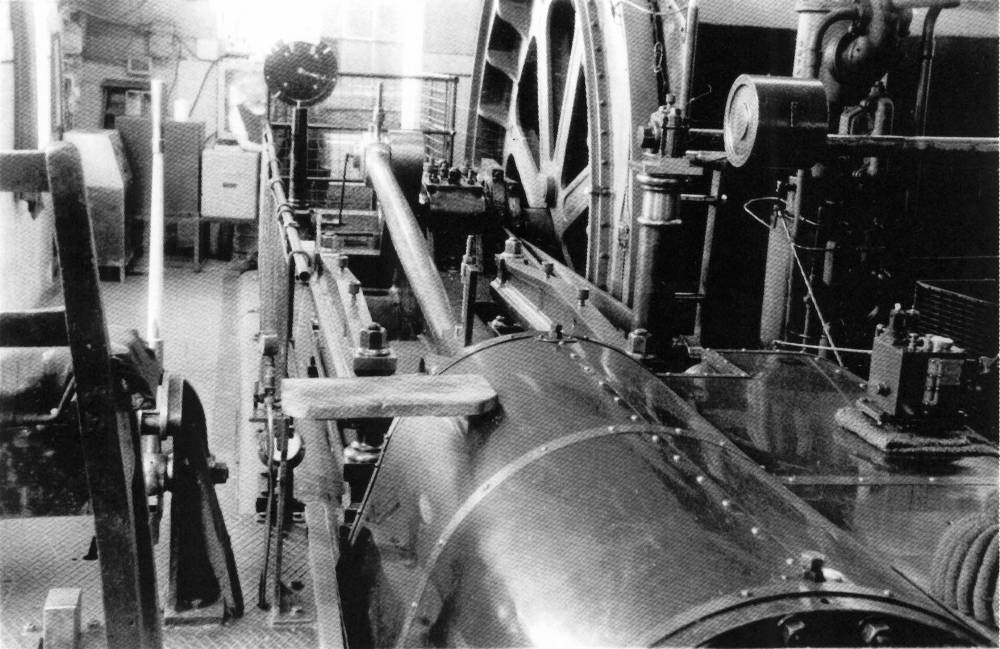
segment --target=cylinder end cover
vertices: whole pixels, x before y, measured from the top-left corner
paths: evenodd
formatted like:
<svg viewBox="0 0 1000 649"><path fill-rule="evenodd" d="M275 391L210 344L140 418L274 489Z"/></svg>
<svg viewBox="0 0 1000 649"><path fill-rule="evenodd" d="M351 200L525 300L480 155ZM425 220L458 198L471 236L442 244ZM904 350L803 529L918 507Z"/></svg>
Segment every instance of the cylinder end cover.
<svg viewBox="0 0 1000 649"><path fill-rule="evenodd" d="M736 79L728 96L724 117L724 142L728 161L735 167L741 167L752 161L770 167L801 167L810 165L819 158L825 145L829 119L829 112L823 85L819 80L749 75L744 74Z"/></svg>

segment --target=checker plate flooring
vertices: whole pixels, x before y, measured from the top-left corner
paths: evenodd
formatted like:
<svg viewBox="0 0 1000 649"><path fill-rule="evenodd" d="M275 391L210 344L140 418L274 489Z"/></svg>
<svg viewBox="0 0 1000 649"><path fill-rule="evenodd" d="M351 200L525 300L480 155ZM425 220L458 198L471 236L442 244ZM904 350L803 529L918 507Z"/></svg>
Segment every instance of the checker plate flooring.
<svg viewBox="0 0 1000 649"><path fill-rule="evenodd" d="M81 647L87 649L105 647L102 594L98 561L86 559L93 534L93 518L88 516L0 519L0 647L37 649L41 640L43 606L49 587L73 587L82 589ZM316 646L315 614L307 556L306 528L297 523L285 539L284 578L285 584L295 584L302 609L297 616L285 616L282 624L271 626L271 613L257 608L257 586L265 536L263 527L251 514L227 519L246 605L245 617L223 625L195 621L218 612L218 605L182 614L183 623L164 623L164 647L183 649L209 649L255 647L294 649ZM156 548L160 605L165 605L169 559L169 529L165 515L159 544Z"/></svg>

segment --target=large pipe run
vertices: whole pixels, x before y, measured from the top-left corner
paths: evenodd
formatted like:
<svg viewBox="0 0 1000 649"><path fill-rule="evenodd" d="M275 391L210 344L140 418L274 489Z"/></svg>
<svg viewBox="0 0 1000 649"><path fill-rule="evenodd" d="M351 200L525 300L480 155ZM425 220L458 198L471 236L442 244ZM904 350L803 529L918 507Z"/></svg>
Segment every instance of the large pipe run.
<svg viewBox="0 0 1000 649"><path fill-rule="evenodd" d="M393 244L422 312L424 320L433 338L449 349L456 347L455 333L457 324L441 279L433 262L424 237L417 224L416 218L393 173L390 163L390 152L386 145L376 143L368 146L365 152L365 164L367 173L379 201Z"/></svg>
<svg viewBox="0 0 1000 649"><path fill-rule="evenodd" d="M301 281L307 281L312 272L310 255L303 248L294 216L294 212L284 190L280 166L275 150L272 133L268 126L264 132L265 163L269 165L270 175L270 190L273 195L277 209L277 215L266 215L270 218L274 217L278 219L284 234L284 238L293 261L296 278Z"/></svg>

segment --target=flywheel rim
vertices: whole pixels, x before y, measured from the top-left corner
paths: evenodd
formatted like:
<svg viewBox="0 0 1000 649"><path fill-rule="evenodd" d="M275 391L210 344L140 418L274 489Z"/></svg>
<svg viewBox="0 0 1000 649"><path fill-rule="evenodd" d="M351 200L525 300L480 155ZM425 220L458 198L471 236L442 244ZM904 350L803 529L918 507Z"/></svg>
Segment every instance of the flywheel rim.
<svg viewBox="0 0 1000 649"><path fill-rule="evenodd" d="M471 88L467 158L476 165L485 157L494 160L522 185L527 207L549 209L552 231L571 267L595 284L627 302L631 287L635 241L632 204L637 201L629 163L638 155L634 126L645 123L660 103L655 70L657 37L668 41L668 59L676 53L677 23L663 7L674 7L674 2L646 0L647 11L638 3L627 4L604 0L485 0ZM574 29L562 79L565 85L556 111L549 86L552 80L551 53L570 12ZM533 144L522 120L525 73L530 70L531 53L538 67L534 74L537 125L537 144ZM583 139L585 164L579 165L579 140ZM675 61L667 60L669 73L674 73ZM584 91L577 97L581 80Z"/></svg>

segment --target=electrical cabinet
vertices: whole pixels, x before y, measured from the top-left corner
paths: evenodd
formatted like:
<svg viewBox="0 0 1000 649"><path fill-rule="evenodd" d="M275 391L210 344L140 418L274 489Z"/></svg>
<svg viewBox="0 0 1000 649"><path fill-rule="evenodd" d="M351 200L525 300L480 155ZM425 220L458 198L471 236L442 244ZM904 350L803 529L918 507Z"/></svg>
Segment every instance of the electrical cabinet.
<svg viewBox="0 0 1000 649"><path fill-rule="evenodd" d="M126 267L131 261L135 251L136 235L135 222L126 207L126 196L133 176L126 157L122 140L118 132L111 130L71 130L64 133L64 139L76 145L80 153L86 189L87 208L92 222L98 265L102 267L114 267L118 269L119 279L123 281Z"/></svg>
<svg viewBox="0 0 1000 649"><path fill-rule="evenodd" d="M257 217L259 167L260 153L247 151L235 146L225 146L203 151L202 156L202 193L200 214L203 219L243 221L255 221Z"/></svg>

